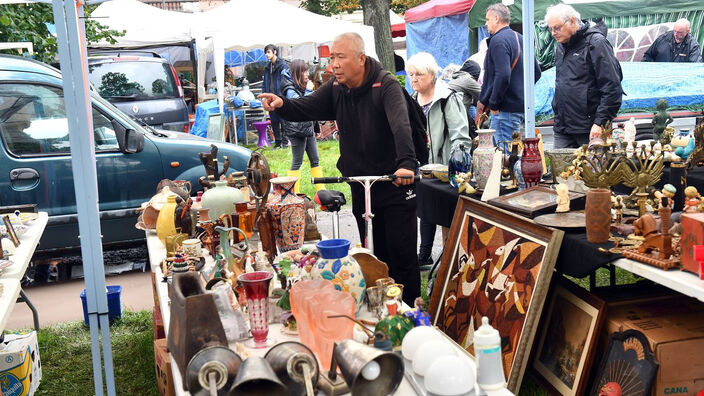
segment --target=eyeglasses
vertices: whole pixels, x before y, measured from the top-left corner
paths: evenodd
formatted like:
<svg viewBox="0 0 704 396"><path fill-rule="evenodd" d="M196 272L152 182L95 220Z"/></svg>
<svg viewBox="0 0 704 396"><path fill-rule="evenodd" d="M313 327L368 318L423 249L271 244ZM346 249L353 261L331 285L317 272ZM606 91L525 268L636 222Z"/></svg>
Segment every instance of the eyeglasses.
<svg viewBox="0 0 704 396"><path fill-rule="evenodd" d="M565 22L563 22L563 23L557 26L552 27L548 27L548 30L552 33L559 33L564 25L567 23Z"/></svg>
<svg viewBox="0 0 704 396"><path fill-rule="evenodd" d="M420 78L425 75L427 74L425 73L408 73L408 75L409 79Z"/></svg>

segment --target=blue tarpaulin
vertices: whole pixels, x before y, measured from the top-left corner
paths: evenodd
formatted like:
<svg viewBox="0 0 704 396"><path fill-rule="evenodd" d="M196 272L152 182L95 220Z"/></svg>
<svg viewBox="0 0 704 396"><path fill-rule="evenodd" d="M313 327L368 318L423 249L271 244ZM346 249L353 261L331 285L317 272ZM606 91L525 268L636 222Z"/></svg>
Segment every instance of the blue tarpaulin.
<svg viewBox="0 0 704 396"><path fill-rule="evenodd" d="M419 52L427 52L432 54L441 68L453 63L460 65L469 57L469 37L468 14L464 13L459 15L444 16L406 24L406 38L407 54L409 58ZM407 89L410 89L409 81L407 80Z"/></svg>
<svg viewBox="0 0 704 396"><path fill-rule="evenodd" d="M661 63L639 62L622 62L621 66L623 73L622 87L625 93L619 113L631 113L636 112L655 111L655 105L657 100L661 98L668 100L668 110L682 110L699 111L704 110L704 64L696 63ZM535 103L536 119L543 121L554 117L551 105L555 89L555 67L543 72L541 78L535 85Z"/></svg>
<svg viewBox="0 0 704 396"><path fill-rule="evenodd" d="M242 66L240 65L263 61L267 61L264 51L261 49L255 49L248 51L229 51L225 53L225 65L231 67Z"/></svg>
<svg viewBox="0 0 704 396"><path fill-rule="evenodd" d="M217 100L211 100L199 104L196 109L195 116L195 120L191 129L190 133L202 137L206 137L209 115L212 114L219 113L219 106ZM243 120L244 114L244 110L236 110L226 107L225 112L234 112L234 115L237 119L237 129L238 139L244 139L244 125Z"/></svg>

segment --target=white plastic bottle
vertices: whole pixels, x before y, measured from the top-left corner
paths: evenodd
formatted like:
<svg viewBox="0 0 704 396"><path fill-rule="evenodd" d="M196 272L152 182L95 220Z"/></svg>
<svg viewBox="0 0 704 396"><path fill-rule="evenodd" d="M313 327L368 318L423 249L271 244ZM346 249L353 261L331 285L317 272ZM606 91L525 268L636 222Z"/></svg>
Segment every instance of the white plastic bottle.
<svg viewBox="0 0 704 396"><path fill-rule="evenodd" d="M505 387L506 383L503 369L501 349L501 341L499 332L490 325L487 317L482 317L482 324L474 334L473 342L477 360L477 382L481 389L480 394L485 394L485 390L497 390Z"/></svg>

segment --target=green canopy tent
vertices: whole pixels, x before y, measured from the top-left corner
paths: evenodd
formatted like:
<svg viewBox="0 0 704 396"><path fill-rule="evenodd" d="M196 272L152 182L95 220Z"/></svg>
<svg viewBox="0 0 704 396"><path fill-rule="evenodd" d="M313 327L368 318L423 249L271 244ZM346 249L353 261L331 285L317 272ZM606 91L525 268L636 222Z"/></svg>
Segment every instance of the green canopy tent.
<svg viewBox="0 0 704 396"><path fill-rule="evenodd" d="M680 18L687 18L691 24L691 33L701 45L704 41L704 2L685 0L673 0L666 2L659 0L603 0L577 3L568 0L564 2L571 5L581 14L582 18L590 20L603 19L608 28L625 28L650 25L675 21ZM534 4L535 10L536 56L543 69L553 66L555 42L550 35L542 21L547 7L560 2L555 0L535 0ZM497 3L497 0L477 0L469 14L470 32L474 32L476 38L476 28L484 26L486 9L492 4ZM522 25L522 0L517 0L508 8L511 12L511 25ZM477 40L471 40L473 52Z"/></svg>

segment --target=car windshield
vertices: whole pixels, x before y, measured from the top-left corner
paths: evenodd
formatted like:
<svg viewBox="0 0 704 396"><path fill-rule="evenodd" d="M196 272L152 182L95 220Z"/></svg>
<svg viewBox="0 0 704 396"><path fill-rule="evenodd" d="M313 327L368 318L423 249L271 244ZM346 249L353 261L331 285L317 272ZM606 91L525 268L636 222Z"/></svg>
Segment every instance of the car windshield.
<svg viewBox="0 0 704 396"><path fill-rule="evenodd" d="M164 63L121 60L120 61L90 64L89 69L91 82L102 97L111 100L142 100L172 98L178 97L178 91L168 65Z"/></svg>

